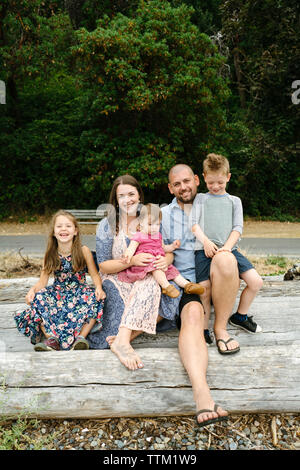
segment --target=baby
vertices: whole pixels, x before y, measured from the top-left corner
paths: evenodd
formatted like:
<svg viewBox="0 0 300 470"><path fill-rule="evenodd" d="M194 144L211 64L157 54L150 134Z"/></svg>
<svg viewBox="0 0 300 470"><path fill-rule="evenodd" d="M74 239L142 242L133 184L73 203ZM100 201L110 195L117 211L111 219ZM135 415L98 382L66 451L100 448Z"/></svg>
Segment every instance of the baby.
<svg viewBox="0 0 300 470"><path fill-rule="evenodd" d="M130 263L134 254L141 253L151 253L154 257L153 261L146 266L133 266L122 271L118 275L119 280L126 282L134 282L143 278L150 272L162 288L162 293L173 298L178 297L180 293L173 284L170 284L169 280L173 280L178 286L183 288L186 293L192 293L200 295L204 293L205 288L196 283L192 283L185 279L173 265L169 265L166 271L156 269L153 264L157 256L165 256L165 253L171 253L180 246L180 240L175 240L171 245L163 245L162 236L159 230L162 214L158 206L154 204L146 204L142 209L139 218L139 231L134 234L127 249L125 251L123 257L124 262Z"/></svg>

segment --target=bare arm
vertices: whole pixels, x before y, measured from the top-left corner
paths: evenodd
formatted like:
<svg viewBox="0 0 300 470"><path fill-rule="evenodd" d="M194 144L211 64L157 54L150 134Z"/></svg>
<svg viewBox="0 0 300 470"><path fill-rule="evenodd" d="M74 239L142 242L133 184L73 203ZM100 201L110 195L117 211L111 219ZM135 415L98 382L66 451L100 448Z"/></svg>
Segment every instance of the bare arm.
<svg viewBox="0 0 300 470"><path fill-rule="evenodd" d="M102 281L98 271L97 272L96 266L94 262L93 256L90 250L87 246L83 246L82 249L86 262L89 274L90 275L92 279L96 289L95 290L97 300L105 299L106 295L102 288Z"/></svg>
<svg viewBox="0 0 300 470"><path fill-rule="evenodd" d="M218 250L218 247L210 240L207 237L202 230L198 224L194 224L192 227L192 231L195 236L203 245L204 251L206 256L212 258Z"/></svg>
<svg viewBox="0 0 300 470"><path fill-rule="evenodd" d="M122 259L124 263L128 264L129 263L130 263L133 256L136 251L137 247L139 246L139 242L135 241L136 240L131 240L129 245L125 251Z"/></svg>
<svg viewBox="0 0 300 470"><path fill-rule="evenodd" d="M101 272L105 274L115 274L119 272L132 266L145 266L149 264L154 259L153 255L146 253L140 253L133 256L130 263L125 263L121 260L117 259L108 260L100 263L99 267Z"/></svg>
<svg viewBox="0 0 300 470"><path fill-rule="evenodd" d="M241 235L240 232L233 230L229 236L226 242L223 247L221 247L218 251L232 250L232 249L235 245L239 239Z"/></svg>
<svg viewBox="0 0 300 470"><path fill-rule="evenodd" d="M168 245L165 245L163 242L162 244L163 250L164 248L165 253L171 253L175 250L180 247L180 240L175 240L174 242Z"/></svg>

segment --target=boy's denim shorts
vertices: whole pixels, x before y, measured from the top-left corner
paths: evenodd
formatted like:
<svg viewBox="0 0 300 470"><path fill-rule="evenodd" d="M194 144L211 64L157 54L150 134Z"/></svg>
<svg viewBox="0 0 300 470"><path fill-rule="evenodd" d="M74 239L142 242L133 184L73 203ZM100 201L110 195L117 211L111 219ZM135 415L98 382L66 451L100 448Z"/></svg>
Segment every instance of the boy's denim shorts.
<svg viewBox="0 0 300 470"><path fill-rule="evenodd" d="M210 267L212 258L206 257L204 250L196 250L195 253L195 264L196 278L196 282L201 282L210 279ZM244 256L236 249L231 252L237 260L239 273L240 275L245 272L249 270L254 268L250 261Z"/></svg>

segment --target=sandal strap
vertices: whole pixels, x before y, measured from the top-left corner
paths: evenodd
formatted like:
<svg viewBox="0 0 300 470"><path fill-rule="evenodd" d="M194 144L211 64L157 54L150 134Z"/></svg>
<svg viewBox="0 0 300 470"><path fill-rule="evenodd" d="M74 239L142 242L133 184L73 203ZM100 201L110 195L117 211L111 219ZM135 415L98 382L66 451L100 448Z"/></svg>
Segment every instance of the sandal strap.
<svg viewBox="0 0 300 470"><path fill-rule="evenodd" d="M197 417L201 414L205 412L215 412L220 416L218 412L217 413L217 409L220 407L218 406L220 405L216 404L215 403L213 411L212 409L202 409L198 411L197 410L196 417Z"/></svg>
<svg viewBox="0 0 300 470"><path fill-rule="evenodd" d="M234 341L234 338L230 337L229 339L225 341L226 340L220 339L219 339L216 341L217 343L221 341L222 342L227 346L227 345L230 341Z"/></svg>

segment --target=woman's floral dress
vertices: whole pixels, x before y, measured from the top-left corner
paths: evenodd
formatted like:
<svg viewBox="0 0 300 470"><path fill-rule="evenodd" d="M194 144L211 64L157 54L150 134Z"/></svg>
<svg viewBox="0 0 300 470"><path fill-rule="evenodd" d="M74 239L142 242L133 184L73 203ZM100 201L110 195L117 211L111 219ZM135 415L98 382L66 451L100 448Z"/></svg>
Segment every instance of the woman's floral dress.
<svg viewBox="0 0 300 470"><path fill-rule="evenodd" d="M71 255L66 257L60 255L61 265L59 270L55 271L53 284L44 288L36 293L35 297L29 308L22 312L16 314L15 319L18 330L25 335L30 337L32 345L40 342L43 334L39 325L43 324L45 331L48 335L55 336L59 340L61 349L65 350L70 349L74 341L79 334L84 324L95 318L97 322L97 327L101 329L104 300L97 301L94 288L88 286L86 280L86 275L87 269L74 273L72 269Z"/></svg>

